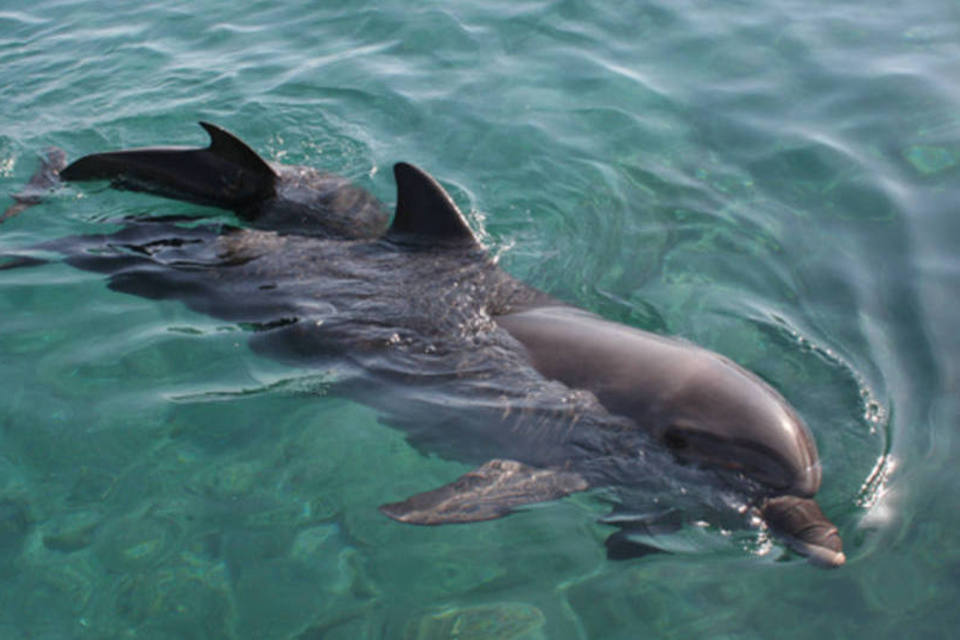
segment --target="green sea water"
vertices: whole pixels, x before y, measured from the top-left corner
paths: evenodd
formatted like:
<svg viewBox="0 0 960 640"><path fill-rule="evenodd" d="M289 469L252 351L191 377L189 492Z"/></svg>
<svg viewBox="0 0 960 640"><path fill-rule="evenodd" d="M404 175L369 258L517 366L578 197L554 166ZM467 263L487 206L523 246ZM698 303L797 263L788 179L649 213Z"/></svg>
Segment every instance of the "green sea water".
<svg viewBox="0 0 960 640"><path fill-rule="evenodd" d="M329 375L257 356L241 328L190 311L177 302L148 300L110 291L102 277L58 263L0 271L0 639L325 639L946 638L960 630L960 489L958 419L960 188L960 6L951 0L900 2L753 1L286 2L162 1L144 3L0 0L0 196L13 193L30 178L41 150L55 144L74 157L101 150L163 144L204 145L199 119L230 128L272 161L316 166L350 177L388 203L394 200L393 162L415 161L443 181L506 270L540 288L617 321L690 339L729 356L768 379L800 410L816 436L825 474L819 502L844 536L848 564L835 572L816 569L759 532L690 531L692 551L614 562L604 556L603 502L588 493L476 525L427 528L391 523L375 507L450 481L469 467L418 451L370 409L329 393ZM122 215L198 214L194 205L86 186L69 187L0 226L0 256L70 234L103 233ZM230 214L207 209L203 214L235 223Z"/></svg>

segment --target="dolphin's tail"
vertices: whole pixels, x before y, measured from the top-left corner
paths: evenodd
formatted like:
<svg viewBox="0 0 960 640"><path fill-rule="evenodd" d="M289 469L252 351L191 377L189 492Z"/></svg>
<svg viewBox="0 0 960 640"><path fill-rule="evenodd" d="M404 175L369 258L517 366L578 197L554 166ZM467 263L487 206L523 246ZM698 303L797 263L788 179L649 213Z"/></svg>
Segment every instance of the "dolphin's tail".
<svg viewBox="0 0 960 640"><path fill-rule="evenodd" d="M30 207L41 202L46 193L54 189L60 184L59 175L66 164L66 155L64 151L56 147L47 148L41 158L40 165L27 184L22 190L12 196L15 202L0 215L0 223L15 216Z"/></svg>
<svg viewBox="0 0 960 640"><path fill-rule="evenodd" d="M211 138L208 148L148 148L92 154L78 159L60 172L60 176L66 181L110 180L114 188L137 191L142 191L204 205L233 210L243 214L245 210L275 195L277 175L271 167L245 143L225 130L213 124L200 122Z"/></svg>

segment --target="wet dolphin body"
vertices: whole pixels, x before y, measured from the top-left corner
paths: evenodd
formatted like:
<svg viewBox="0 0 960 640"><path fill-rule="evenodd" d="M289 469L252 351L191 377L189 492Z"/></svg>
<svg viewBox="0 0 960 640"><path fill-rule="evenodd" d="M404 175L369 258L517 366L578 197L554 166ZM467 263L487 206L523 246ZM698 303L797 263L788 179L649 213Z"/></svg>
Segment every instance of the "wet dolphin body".
<svg viewBox="0 0 960 640"><path fill-rule="evenodd" d="M59 183L59 173L66 165L66 154L60 149L53 147L47 149L41 159L40 166L26 186L17 193L13 194L14 204L7 208L0 216L0 223L17 215L31 206L40 203L50 190L54 189Z"/></svg>
<svg viewBox="0 0 960 640"><path fill-rule="evenodd" d="M208 148L156 148L103 153L82 157L59 173L67 181L110 179L115 187L145 191L235 211L250 226L180 225L168 221L130 220L116 233L62 239L48 244L76 266L109 274L111 288L147 297L179 299L196 310L253 327L253 346L275 355L314 362L334 360L353 372L342 385L343 390L394 416L413 442L480 465L450 484L380 507L392 519L417 524L469 522L501 517L519 505L554 499L591 487L645 485L656 474L705 471L737 486L757 512L788 544L820 565L837 566L845 561L837 531L812 499L822 479L813 437L796 413L776 390L728 359L695 345L621 325L569 306L508 276L487 256L449 195L424 171L403 162L394 167L399 197L393 223L375 197L338 177L311 169L268 164L244 143L219 127L202 123L212 140ZM445 392L446 419L430 393ZM671 459L669 469L657 465L663 457ZM464 398L464 413L453 398Z"/></svg>

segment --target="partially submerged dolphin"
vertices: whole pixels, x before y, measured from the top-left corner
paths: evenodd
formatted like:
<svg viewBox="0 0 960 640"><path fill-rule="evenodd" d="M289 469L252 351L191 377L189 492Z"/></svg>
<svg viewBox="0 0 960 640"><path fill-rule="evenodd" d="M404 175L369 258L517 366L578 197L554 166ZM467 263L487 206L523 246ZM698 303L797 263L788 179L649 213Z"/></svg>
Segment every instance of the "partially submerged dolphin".
<svg viewBox="0 0 960 640"><path fill-rule="evenodd" d="M248 226L182 225L170 220L127 220L117 233L67 238L47 243L75 266L109 274L111 288L147 297L179 299L193 309L252 328L254 347L275 355L313 362L335 362L348 371L341 390L381 410L409 432L411 441L481 466L449 484L380 508L397 521L434 525L500 518L519 505L555 499L594 486L644 486L657 474L702 474L733 488L793 548L823 566L840 566L845 560L839 534L812 499L822 482L815 441L799 416L775 389L728 359L693 344L618 324L565 304L508 276L484 251L461 212L438 182L413 164L394 165L398 194L393 223L379 200L344 179L309 168L268 164L244 143L216 125L201 123L212 139L207 148L153 148L86 155L59 172L67 181L110 180L116 188L139 190L235 211ZM47 162L43 188L63 162Z"/></svg>

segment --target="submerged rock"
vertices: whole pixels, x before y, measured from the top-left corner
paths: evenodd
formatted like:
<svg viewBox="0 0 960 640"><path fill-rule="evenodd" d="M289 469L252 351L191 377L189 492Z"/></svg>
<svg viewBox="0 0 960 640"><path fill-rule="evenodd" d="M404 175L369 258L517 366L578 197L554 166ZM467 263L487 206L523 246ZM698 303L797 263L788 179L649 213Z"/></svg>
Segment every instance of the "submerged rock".
<svg viewBox="0 0 960 640"><path fill-rule="evenodd" d="M26 508L22 503L11 500L0 500L0 564L14 558L19 554L30 527L30 519Z"/></svg>
<svg viewBox="0 0 960 640"><path fill-rule="evenodd" d="M289 553L269 557L235 554L229 563L236 609L238 637L245 640L288 640L293 637L304 638L327 637L326 631L348 620L363 616L378 597L366 575L360 554L347 543L337 525L321 525L301 530L289 545Z"/></svg>
<svg viewBox="0 0 960 640"><path fill-rule="evenodd" d="M80 510L56 515L43 525L42 543L47 549L64 552L72 552L85 548L91 544L95 534L103 519L98 512L90 510Z"/></svg>
<svg viewBox="0 0 960 640"><path fill-rule="evenodd" d="M183 640L217 640L235 637L230 627L233 610L225 569L215 565L190 566L184 564L131 576L124 579L117 594L116 613L143 637L176 638Z"/></svg>
<svg viewBox="0 0 960 640"><path fill-rule="evenodd" d="M3 603L3 616L20 632L9 634L0 625L0 638L75 638L84 637L85 616L98 592L102 590L104 583L98 567L78 555L58 557L56 561L45 565L32 565L7 582L10 588L0 598ZM28 630L27 635L19 635Z"/></svg>
<svg viewBox="0 0 960 640"><path fill-rule="evenodd" d="M449 608L438 612L428 613L410 621L405 627L403 640L536 640L542 637L542 628L545 622L545 618L541 610L532 605L518 602L510 602L459 608Z"/></svg>
<svg viewBox="0 0 960 640"><path fill-rule="evenodd" d="M180 535L179 529L175 523L167 519L145 516L147 517L128 517L117 520L105 526L99 531L94 547L95 555L107 569L121 573L143 570L157 565L176 549Z"/></svg>
<svg viewBox="0 0 960 640"><path fill-rule="evenodd" d="M213 498L226 499L232 499L254 493L262 485L264 472L263 463L239 460L212 465L200 473L196 483L197 487L205 494Z"/></svg>

